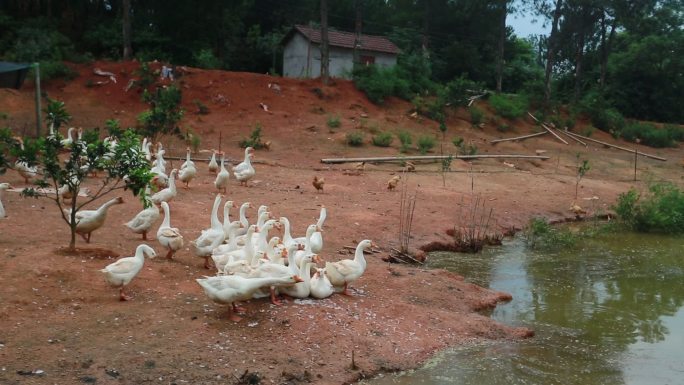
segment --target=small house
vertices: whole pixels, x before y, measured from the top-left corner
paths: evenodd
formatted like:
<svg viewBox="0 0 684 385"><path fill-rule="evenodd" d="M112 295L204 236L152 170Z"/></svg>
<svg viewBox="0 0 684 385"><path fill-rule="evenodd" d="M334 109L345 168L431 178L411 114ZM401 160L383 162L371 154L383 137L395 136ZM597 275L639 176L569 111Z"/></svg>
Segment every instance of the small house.
<svg viewBox="0 0 684 385"><path fill-rule="evenodd" d="M283 76L295 78L315 78L320 76L321 58L320 46L321 42L321 30L301 25L295 25L292 29L284 38ZM346 77L350 75L353 68L353 50L356 39L355 33L348 32L328 30L329 48L329 73L331 77ZM360 39L359 56L360 63L373 64L383 67L395 66L400 49L384 36L362 35Z"/></svg>

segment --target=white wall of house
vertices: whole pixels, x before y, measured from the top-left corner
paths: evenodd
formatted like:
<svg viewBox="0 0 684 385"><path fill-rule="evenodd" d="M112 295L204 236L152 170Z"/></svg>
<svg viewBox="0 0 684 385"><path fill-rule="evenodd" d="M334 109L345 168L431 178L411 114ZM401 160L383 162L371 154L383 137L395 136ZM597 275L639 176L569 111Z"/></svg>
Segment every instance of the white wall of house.
<svg viewBox="0 0 684 385"><path fill-rule="evenodd" d="M320 76L320 47L316 44L310 44L308 40L297 32L288 42L284 48L283 73L284 77L301 78L315 78ZM332 77L347 78L350 76L353 65L353 50L345 48L335 47L330 47L330 57L329 72ZM366 51L361 51L361 55L374 57L375 64L381 67L390 67L396 65L397 60L396 55L387 53Z"/></svg>

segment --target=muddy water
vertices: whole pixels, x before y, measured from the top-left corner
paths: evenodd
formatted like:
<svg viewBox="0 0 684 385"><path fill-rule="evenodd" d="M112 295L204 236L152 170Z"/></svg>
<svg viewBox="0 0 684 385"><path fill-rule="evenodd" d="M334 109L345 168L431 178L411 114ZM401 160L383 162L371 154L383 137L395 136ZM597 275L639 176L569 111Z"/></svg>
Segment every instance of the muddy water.
<svg viewBox="0 0 684 385"><path fill-rule="evenodd" d="M631 385L684 384L684 238L637 234L619 234L584 242L571 250L550 253L529 250L521 238L513 239L480 255L438 254L431 258L431 267L442 267L462 274L468 280L483 286L512 293L514 299L510 303L498 306L490 316L505 324L526 326L535 330L537 336L520 342L491 342L452 350L441 354L421 369L396 376L390 374L365 383L374 385L397 384L483 384L488 385L509 384L627 384Z"/></svg>

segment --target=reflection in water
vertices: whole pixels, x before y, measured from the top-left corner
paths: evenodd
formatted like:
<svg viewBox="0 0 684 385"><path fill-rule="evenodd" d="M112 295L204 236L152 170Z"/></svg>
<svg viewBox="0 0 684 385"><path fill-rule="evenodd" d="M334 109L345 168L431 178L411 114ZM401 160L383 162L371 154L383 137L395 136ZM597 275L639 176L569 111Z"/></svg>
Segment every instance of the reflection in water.
<svg viewBox="0 0 684 385"><path fill-rule="evenodd" d="M511 293L514 301L497 307L490 316L506 324L528 326L536 331L535 338L517 342L488 342L474 347L458 348L441 355L424 368L401 376L386 376L366 383L373 384L578 384L684 384L684 267L683 242L681 238L636 234L619 234L584 242L576 248L551 253L527 250L523 241L516 238L479 255L459 254L434 254L431 259L431 267L442 267L462 274L470 281L486 287Z"/></svg>

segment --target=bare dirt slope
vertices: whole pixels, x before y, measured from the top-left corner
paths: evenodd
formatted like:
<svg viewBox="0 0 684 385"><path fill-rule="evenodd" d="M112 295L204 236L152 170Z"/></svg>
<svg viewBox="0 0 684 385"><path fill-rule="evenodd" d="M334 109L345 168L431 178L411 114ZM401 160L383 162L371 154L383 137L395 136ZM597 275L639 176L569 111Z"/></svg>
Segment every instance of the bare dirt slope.
<svg viewBox="0 0 684 385"><path fill-rule="evenodd" d="M142 272L129 286L132 301L119 303L116 290L106 286L98 270L119 256L130 255L141 240L122 225L142 207L135 197L123 194L126 204L111 208L105 226L93 234L91 245L80 242L77 256L60 251L68 242L68 231L51 201L23 199L11 191L2 196L9 218L0 222L0 362L1 384L58 383L114 383L221 384L234 382L246 371L257 373L265 383L301 383L341 384L379 371L416 367L438 349L483 339L522 338L530 331L499 325L477 312L509 297L478 287L451 273L383 263L380 258L398 245L400 191L387 191L386 181L401 168L395 164L368 164L362 175L353 175L353 165L323 165L320 158L399 155L397 139L390 148L346 146L345 134L360 129L369 141L372 132L406 129L417 135L441 136L434 121L411 117L411 104L390 99L384 107L374 106L346 80L324 87L319 82L275 78L265 75L189 69L176 81L182 86L186 115L181 126L201 135L203 150L220 147L234 160L243 157L237 143L261 123L264 141L271 141L271 149L256 152L257 174L250 187L240 187L233 179L226 198L268 205L276 216L289 216L295 236L302 235L307 225L315 221L322 204L328 208L322 257L330 261L353 257L345 247L367 238L380 245L381 253L369 255L368 272L352 285L354 297L335 295L325 300L288 301L281 308L258 299L248 303L244 321L236 324L225 319L226 309L209 301L194 280L209 273L186 246L172 262L161 258L147 260ZM437 163L417 164L418 172L402 177L410 192L418 191L411 246L417 247L434 240L449 240L444 230L465 222L460 215L476 195L492 210L496 231L522 228L533 215L556 220L575 217L568 209L574 201L578 157L589 160L592 168L582 181L577 203L591 213L606 212L618 194L634 186L642 190L647 180L669 179L682 184L681 149L656 150L639 146L639 150L668 158L667 163L639 158L637 183L633 181L633 154L596 146L565 145L548 136L515 143L488 144L490 139L532 132L533 126L524 121L512 122L513 131L503 134L490 124L481 129L472 129L463 110L449 117L444 152L452 152L451 137L462 136L483 154L531 154L544 149L551 160L478 160L469 163L455 159L444 183ZM134 125L136 115L146 108L136 90L123 90L139 64L102 62L75 67L81 75L70 82L56 81L45 86L49 97L65 101L75 126L103 127L105 119L118 118L124 126ZM215 192L212 174L200 163L200 176L172 202L172 224L181 229L187 243L209 226L209 212ZM33 96L29 84L19 91L0 90L0 110L10 115L4 121L20 134L33 132ZM94 67L115 73L118 81L99 86L87 86L107 78L91 74ZM171 154L183 155L186 143L169 139L165 143ZM25 186L18 174L11 170L1 178L17 187ZM319 194L310 183L314 175L326 178L325 191ZM330 116L340 116L341 128L332 131L326 123ZM211 113L199 116L194 99L209 107ZM613 142L609 136L598 132L592 137ZM163 251L155 240L148 242L163 256ZM280 93L267 85L277 81ZM195 155L206 159L207 151Z"/></svg>

